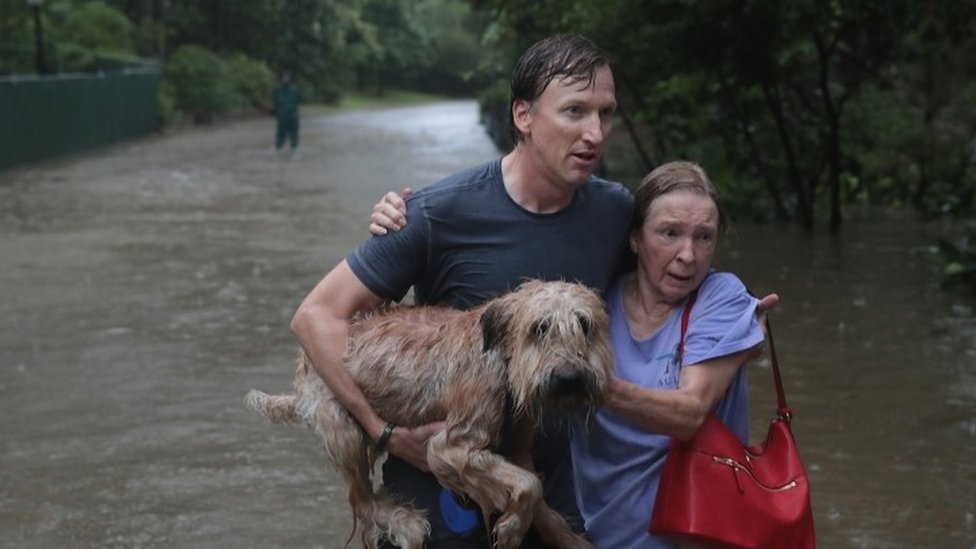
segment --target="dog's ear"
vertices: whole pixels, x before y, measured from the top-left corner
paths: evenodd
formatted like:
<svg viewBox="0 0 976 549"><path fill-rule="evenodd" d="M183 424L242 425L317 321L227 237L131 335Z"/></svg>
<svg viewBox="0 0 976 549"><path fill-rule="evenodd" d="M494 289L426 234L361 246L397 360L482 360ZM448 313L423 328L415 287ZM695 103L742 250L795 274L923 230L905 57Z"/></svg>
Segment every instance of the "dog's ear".
<svg viewBox="0 0 976 549"><path fill-rule="evenodd" d="M480 319L483 335L483 353L501 346L507 331L506 326L509 321L508 315L504 314L504 307L498 303L487 306Z"/></svg>

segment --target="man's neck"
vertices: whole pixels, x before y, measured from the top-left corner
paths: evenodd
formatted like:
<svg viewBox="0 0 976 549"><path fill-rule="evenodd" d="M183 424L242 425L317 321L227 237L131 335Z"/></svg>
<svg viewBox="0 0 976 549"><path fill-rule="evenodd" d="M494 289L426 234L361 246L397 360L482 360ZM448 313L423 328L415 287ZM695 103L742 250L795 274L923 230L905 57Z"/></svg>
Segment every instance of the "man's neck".
<svg viewBox="0 0 976 549"><path fill-rule="evenodd" d="M552 175L544 173L537 167L536 160L520 146L516 145L512 151L502 158L501 167L503 181L506 191L515 202L528 211L539 214L545 214L554 213L563 209L570 203L575 192L575 187L552 180Z"/></svg>

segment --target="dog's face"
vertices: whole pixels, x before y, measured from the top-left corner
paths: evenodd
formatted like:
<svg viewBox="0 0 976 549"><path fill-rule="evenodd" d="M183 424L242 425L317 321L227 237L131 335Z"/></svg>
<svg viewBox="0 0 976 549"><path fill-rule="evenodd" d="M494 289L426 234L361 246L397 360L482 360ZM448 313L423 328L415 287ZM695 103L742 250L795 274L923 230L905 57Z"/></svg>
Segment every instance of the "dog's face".
<svg viewBox="0 0 976 549"><path fill-rule="evenodd" d="M537 419L545 411L554 410L585 411L602 403L613 372L613 361L609 338L609 321L603 300L593 291L575 283L530 281L523 284L515 291L490 302L481 319L484 338L484 350L489 359L505 360L508 388L513 397L516 413L525 413Z"/></svg>

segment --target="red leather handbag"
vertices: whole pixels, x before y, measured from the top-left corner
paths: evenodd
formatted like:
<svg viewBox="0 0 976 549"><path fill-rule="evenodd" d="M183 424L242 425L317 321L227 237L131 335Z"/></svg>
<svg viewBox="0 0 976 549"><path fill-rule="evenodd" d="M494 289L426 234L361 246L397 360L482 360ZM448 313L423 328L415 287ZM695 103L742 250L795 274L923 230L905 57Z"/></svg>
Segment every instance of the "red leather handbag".
<svg viewBox="0 0 976 549"><path fill-rule="evenodd" d="M792 413L786 402L768 316L766 326L778 402L777 411L764 442L756 446L746 446L712 413L692 440L683 443L673 439L665 462L649 529L654 535L665 535L721 547L757 549L815 549L815 538L808 479L796 447L790 427ZM684 337L694 295L684 312L679 353L683 350Z"/></svg>

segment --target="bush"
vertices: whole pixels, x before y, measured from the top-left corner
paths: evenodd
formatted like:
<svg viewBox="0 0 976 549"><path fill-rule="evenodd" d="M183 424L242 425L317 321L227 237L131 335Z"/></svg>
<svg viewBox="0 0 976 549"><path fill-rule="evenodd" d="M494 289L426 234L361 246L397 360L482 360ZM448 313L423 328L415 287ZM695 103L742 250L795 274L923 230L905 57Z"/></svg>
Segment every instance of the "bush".
<svg viewBox="0 0 976 549"><path fill-rule="evenodd" d="M270 111L271 96L275 83L275 75L263 62L250 58L245 55L237 53L229 56L225 59L226 73L235 97L234 109L246 109L255 108L265 111Z"/></svg>
<svg viewBox="0 0 976 549"><path fill-rule="evenodd" d="M162 81L159 87L158 100L158 126L161 128L168 126L176 120L177 114L177 110L175 104L175 94L171 84L166 81Z"/></svg>
<svg viewBox="0 0 976 549"><path fill-rule="evenodd" d="M168 58L164 66L163 77L164 84L171 87L176 110L188 113L197 121L206 121L211 119L213 115L228 112L234 107L235 94L224 63L218 56L208 50L198 46L187 45L179 48Z"/></svg>

